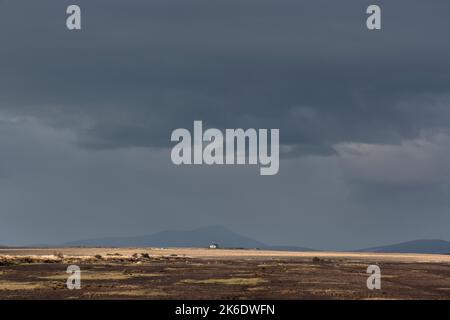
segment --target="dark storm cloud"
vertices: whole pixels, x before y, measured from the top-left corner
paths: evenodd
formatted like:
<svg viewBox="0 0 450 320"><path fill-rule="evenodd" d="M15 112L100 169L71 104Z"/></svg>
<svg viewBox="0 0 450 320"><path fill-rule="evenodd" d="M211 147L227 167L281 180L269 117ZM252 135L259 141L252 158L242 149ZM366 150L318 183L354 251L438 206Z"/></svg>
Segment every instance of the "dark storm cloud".
<svg viewBox="0 0 450 320"><path fill-rule="evenodd" d="M93 148L108 148L138 146L167 146L169 134L176 127L191 127L193 119L202 119L208 126L225 127L266 127L282 129L281 142L292 146L291 153L329 153L333 144L343 141L394 143L417 136L422 129L447 126L450 118L449 112L437 109L435 100L450 93L450 44L447 38L450 22L447 17L450 7L447 1L426 2L420 1L381 1L383 12L383 31L370 33L365 26L365 10L369 2L365 1L177 1L159 1L79 1L83 11L83 31L70 33L64 27L64 11L69 2L42 1L34 3L27 1L3 2L0 17L2 25L0 35L6 44L0 54L2 93L0 97L1 108L13 113L33 114L52 125L71 129L77 133L79 146Z"/></svg>
<svg viewBox="0 0 450 320"><path fill-rule="evenodd" d="M450 44L448 40L450 3L446 0L349 1L212 0L108 0L48 1L2 0L0 10L0 244L60 243L65 241L104 236L147 234L169 228L195 228L199 226L220 224L270 243L339 249L357 248L424 237L448 238L450 135ZM279 175L262 180L253 167L235 168L176 167L169 161L170 133L174 128L192 127L193 120L203 120L206 126L225 128L246 127L279 128L284 152ZM68 32L65 27L65 7L76 2L82 7L82 32ZM382 5L382 31L370 32L365 28L366 7L374 2Z"/></svg>

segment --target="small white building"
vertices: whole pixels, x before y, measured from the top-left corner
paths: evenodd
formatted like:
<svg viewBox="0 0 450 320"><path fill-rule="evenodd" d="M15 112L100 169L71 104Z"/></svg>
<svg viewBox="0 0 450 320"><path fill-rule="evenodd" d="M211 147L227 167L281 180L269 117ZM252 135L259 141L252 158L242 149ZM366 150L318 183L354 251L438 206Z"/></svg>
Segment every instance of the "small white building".
<svg viewBox="0 0 450 320"><path fill-rule="evenodd" d="M219 248L218 244L214 243L213 243L209 245L209 249L215 249Z"/></svg>

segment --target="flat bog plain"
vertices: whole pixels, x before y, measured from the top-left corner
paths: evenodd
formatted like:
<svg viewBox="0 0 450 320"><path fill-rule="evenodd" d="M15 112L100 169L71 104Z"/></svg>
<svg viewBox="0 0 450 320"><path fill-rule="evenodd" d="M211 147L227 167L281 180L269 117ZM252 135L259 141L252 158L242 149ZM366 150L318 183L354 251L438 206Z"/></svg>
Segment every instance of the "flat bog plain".
<svg viewBox="0 0 450 320"><path fill-rule="evenodd" d="M450 255L358 253L334 252L302 252L183 248L1 248L0 253L0 299L450 299ZM366 272L368 265L377 264L381 270L381 290L369 290L366 283L369 276ZM81 270L81 290L68 290L66 283L69 275L66 271L69 265L78 265Z"/></svg>

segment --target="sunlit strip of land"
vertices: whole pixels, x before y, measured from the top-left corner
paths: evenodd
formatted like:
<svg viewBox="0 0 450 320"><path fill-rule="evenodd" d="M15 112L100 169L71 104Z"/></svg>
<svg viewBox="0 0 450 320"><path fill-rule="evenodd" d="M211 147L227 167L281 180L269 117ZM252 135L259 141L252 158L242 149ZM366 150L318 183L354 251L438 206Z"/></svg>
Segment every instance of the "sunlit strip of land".
<svg viewBox="0 0 450 320"><path fill-rule="evenodd" d="M0 256L4 257L8 256L12 257L17 256L24 257L28 256L37 258L42 257L50 257L56 254L60 254L71 257L89 257L100 255L105 258L112 257L119 255L123 257L131 257L137 253L141 254L146 253L152 256L192 257L193 258L263 258L302 258L341 259L380 261L415 262L450 262L450 255L430 254L380 253L350 252L336 252L322 251L304 252L282 251L272 251L249 249L216 249L194 248L88 248L81 247L71 248L56 248L4 248L0 249Z"/></svg>

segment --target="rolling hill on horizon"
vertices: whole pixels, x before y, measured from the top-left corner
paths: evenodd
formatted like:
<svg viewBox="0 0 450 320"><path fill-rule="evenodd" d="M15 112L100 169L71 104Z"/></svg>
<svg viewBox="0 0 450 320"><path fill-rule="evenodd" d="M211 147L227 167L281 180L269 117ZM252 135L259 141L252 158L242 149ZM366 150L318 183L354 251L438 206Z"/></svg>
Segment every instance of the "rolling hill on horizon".
<svg viewBox="0 0 450 320"><path fill-rule="evenodd" d="M64 246L84 246L88 247L95 246L118 247L206 247L213 243L217 244L223 248L235 248L276 250L299 251L314 251L313 249L293 246L272 246L248 237L236 233L222 226L210 226L208 227L203 227L191 230L168 230L159 232L149 235L133 237L111 237L81 240L64 243Z"/></svg>
<svg viewBox="0 0 450 320"><path fill-rule="evenodd" d="M211 244L216 243L221 248L231 248L254 249L288 251L327 251L292 245L271 245L234 232L223 226L209 226L188 230L168 230L154 233L149 235L124 237L105 237L73 241L62 244L63 247L182 247L207 247ZM450 242L439 239L422 239L381 246L370 247L362 249L346 250L339 250L337 251L358 252L389 253L443 254L450 254ZM51 247L55 245L38 245L36 244L31 247ZM10 246L3 246L4 249Z"/></svg>
<svg viewBox="0 0 450 320"><path fill-rule="evenodd" d="M389 253L417 253L440 254L450 254L450 242L448 241L437 239L423 239L421 240L416 240L399 243L390 245L374 247L357 250L355 251L360 252L366 252Z"/></svg>

